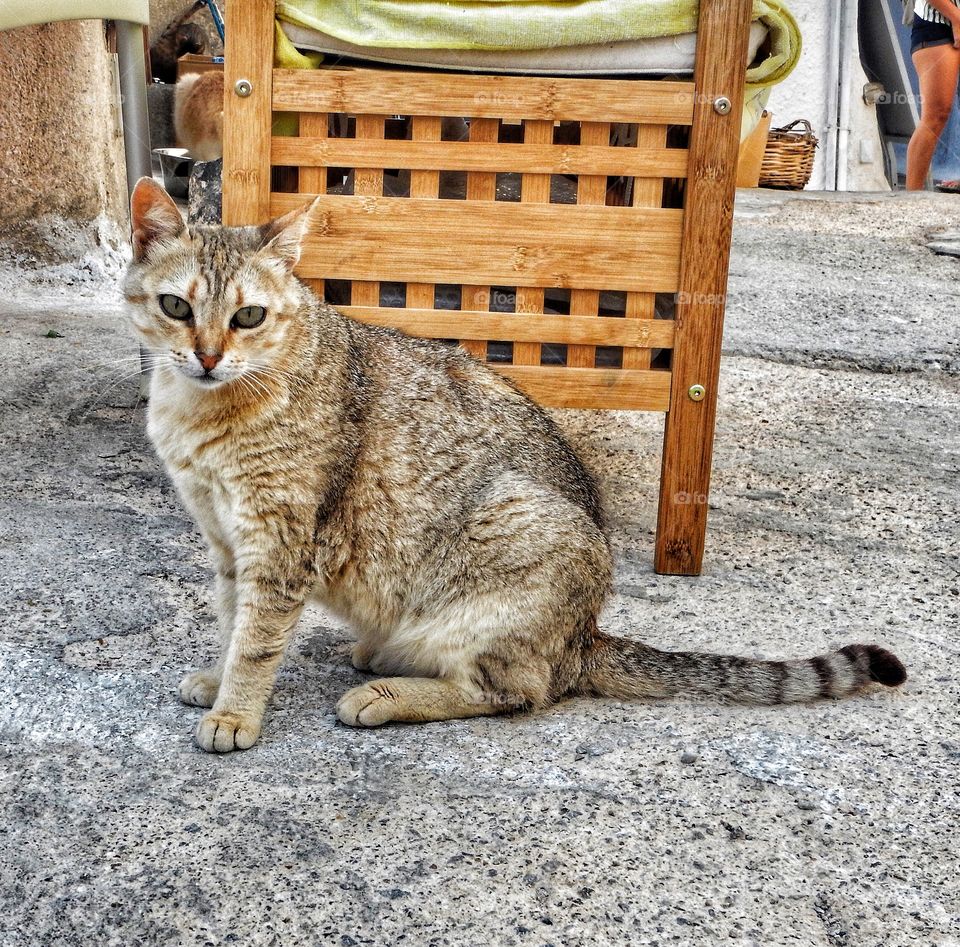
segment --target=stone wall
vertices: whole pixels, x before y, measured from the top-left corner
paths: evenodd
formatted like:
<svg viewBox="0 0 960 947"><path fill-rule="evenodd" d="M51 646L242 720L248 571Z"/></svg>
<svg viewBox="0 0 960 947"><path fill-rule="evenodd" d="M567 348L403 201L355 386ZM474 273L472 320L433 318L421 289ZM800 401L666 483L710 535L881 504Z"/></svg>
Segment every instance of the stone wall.
<svg viewBox="0 0 960 947"><path fill-rule="evenodd" d="M126 183L114 66L107 49L102 22L88 21L50 24L0 32L0 207L0 237L8 242L14 237L25 249L55 257L66 252L56 239L56 232L63 227L89 231L94 242L119 238L126 225Z"/></svg>

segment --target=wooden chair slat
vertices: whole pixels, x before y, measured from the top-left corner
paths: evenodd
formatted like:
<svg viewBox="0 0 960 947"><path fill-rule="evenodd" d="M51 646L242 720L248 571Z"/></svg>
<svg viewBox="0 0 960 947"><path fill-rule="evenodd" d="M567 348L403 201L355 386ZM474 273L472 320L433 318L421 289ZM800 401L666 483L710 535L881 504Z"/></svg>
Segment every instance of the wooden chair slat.
<svg viewBox="0 0 960 947"><path fill-rule="evenodd" d="M466 191L466 201L494 201L496 194L496 174L491 171L471 171L467 168ZM498 142L500 123L497 119L485 118L475 118L470 122L468 147L490 147L495 149L499 147ZM461 291L461 305L464 310L489 310L491 306L491 287L464 282ZM478 358L487 359L488 347L486 341L465 338L460 334L461 344L466 350Z"/></svg>
<svg viewBox="0 0 960 947"><path fill-rule="evenodd" d="M526 173L521 176L521 204L549 204L551 195L551 176L547 174L532 174ZM544 291L542 287L517 286L516 295L516 314L542 313L544 306ZM555 124L552 120L526 120L523 125L524 143L533 144L552 144ZM519 342L514 344L513 361L514 365L539 365L541 358L541 345L536 342Z"/></svg>
<svg viewBox="0 0 960 947"><path fill-rule="evenodd" d="M380 168L354 168L354 193L358 198L369 197L382 197L384 171ZM351 303L358 305L378 305L380 300L380 281L375 279L352 280L351 287ZM357 115L355 133L358 139L366 138L383 139L385 128L385 117L381 115Z"/></svg>
<svg viewBox="0 0 960 947"><path fill-rule="evenodd" d="M602 205L606 204L607 174L618 174L626 172L606 171L598 164L592 168L594 174L580 174L577 183L577 203L584 205ZM580 145L607 154L633 150L609 148L610 136L610 124L603 122L583 122L580 127ZM599 312L599 291L595 289L573 289L570 298L570 316L597 316ZM596 345L575 345L568 349L567 364L572 367L591 367L595 364ZM614 345L618 343L604 339L598 343L604 345Z"/></svg>
<svg viewBox="0 0 960 947"><path fill-rule="evenodd" d="M632 203L634 207L661 207L663 192L663 178L671 175L664 173L657 177L638 177L634 180ZM625 315L627 319L655 319L655 294L631 292L627 294ZM667 135L667 127L663 125L641 125L638 130L636 150L665 147ZM652 353L647 349L624 350L622 366L626 369L645 369L650 367Z"/></svg>
<svg viewBox="0 0 960 947"><path fill-rule="evenodd" d="M408 293L408 306L403 308L386 307L338 306L342 312L361 322L386 325L410 334L436 338L458 338L462 340L499 340L521 342L540 342L589 347L603 345L645 348L672 348L675 325L672 320L634 320L610 317L565 315L527 315L521 319L512 313L495 313L473 310L451 310L410 307Z"/></svg>
<svg viewBox="0 0 960 947"><path fill-rule="evenodd" d="M328 113L302 113L299 119L299 135L314 143L324 140L328 137L329 118ZM313 194L324 194L327 189L327 167L311 166L301 166L299 170L298 189L300 193ZM325 297L325 281L321 278L308 280L311 289L321 298ZM271 158L272 164L283 165L287 163ZM287 140L301 140L292 138Z"/></svg>
<svg viewBox="0 0 960 947"><path fill-rule="evenodd" d="M491 368L510 378L535 400L548 407L586 408L667 411L670 405L670 373L665 371L627 371L619 369L502 365L491 364Z"/></svg>
<svg viewBox="0 0 960 947"><path fill-rule="evenodd" d="M613 148L604 146L485 142L471 135L470 141L379 141L362 139L307 137L301 132L301 137L273 137L271 144L271 160L273 164L307 167L318 165L356 167L404 168L414 170L438 170L627 176L685 177L688 161L687 150L678 148ZM474 120L473 127L480 121L496 122L491 119Z"/></svg>
<svg viewBox="0 0 960 947"><path fill-rule="evenodd" d="M348 67L326 67L318 70L276 69L273 74L273 108L278 111L319 111L363 114L433 115L521 120L639 122L645 123L690 125L693 117L694 87L690 81L565 78L430 72ZM443 111L438 113L437 104L443 104Z"/></svg>
<svg viewBox="0 0 960 947"><path fill-rule="evenodd" d="M601 288L620 291L677 292L682 212L678 210L496 202L470 202L406 198L322 195L314 217L315 229L306 239L298 273L305 277L316 277L529 287ZM274 193L270 202L271 213L280 214L301 205L301 195Z"/></svg>
<svg viewBox="0 0 960 947"><path fill-rule="evenodd" d="M436 199L439 193L439 171L419 169L411 172L410 179L410 197ZM414 143L439 141L441 136L441 119L433 116L417 116L412 119L411 132ZM408 283L406 290L406 307L433 308L435 297L435 286L431 283ZM397 141L389 144L396 145Z"/></svg>

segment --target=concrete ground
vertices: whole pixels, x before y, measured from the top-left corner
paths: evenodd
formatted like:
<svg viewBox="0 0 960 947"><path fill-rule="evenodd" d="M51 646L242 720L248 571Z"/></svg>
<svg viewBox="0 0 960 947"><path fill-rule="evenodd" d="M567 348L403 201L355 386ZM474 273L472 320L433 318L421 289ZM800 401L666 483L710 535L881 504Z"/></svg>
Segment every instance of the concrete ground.
<svg viewBox="0 0 960 947"><path fill-rule="evenodd" d="M560 418L606 487L619 566L605 626L664 646L772 656L809 655L852 641L877 641L897 650L912 674L904 690L809 706L758 708L681 701L638 703L578 699L539 715L357 731L335 724L333 701L364 677L348 665L346 631L318 611L308 614L283 669L262 740L251 752L209 757L190 742L200 712L178 704L177 680L212 654L208 563L201 543L145 440L130 342L116 295L97 264L7 272L0 281L0 780L0 945L558 945L957 945L960 941L960 761L957 527L960 444L959 260L935 256L921 245L927 228L960 225L960 199L944 196L787 201L783 195L744 194L738 210L706 566L701 578L657 577L651 569L660 421L651 415L567 413Z"/></svg>

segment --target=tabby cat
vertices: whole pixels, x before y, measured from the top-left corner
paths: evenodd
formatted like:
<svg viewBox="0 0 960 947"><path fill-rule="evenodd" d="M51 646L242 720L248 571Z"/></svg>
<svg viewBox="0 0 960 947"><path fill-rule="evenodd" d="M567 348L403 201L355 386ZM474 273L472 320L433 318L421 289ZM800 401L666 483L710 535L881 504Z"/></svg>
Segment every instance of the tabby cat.
<svg viewBox="0 0 960 947"><path fill-rule="evenodd" d="M143 178L132 199L134 257L124 287L137 337L153 354L148 433L208 544L215 567L221 650L216 664L185 676L179 688L182 701L207 708L195 739L207 751L246 749L257 740L280 661L306 601L313 597L349 621L356 633L352 664L380 676L343 694L335 710L344 724L371 727L393 721L434 721L548 706L573 694L627 699L693 693L768 704L849 695L876 681L894 687L906 679L901 661L879 646L856 644L810 660L774 661L664 651L598 631L597 618L611 585L611 557L596 483L546 414L506 380L459 349L360 324L319 301L293 274L312 215L310 206L256 228L186 227L175 205L156 182Z"/></svg>

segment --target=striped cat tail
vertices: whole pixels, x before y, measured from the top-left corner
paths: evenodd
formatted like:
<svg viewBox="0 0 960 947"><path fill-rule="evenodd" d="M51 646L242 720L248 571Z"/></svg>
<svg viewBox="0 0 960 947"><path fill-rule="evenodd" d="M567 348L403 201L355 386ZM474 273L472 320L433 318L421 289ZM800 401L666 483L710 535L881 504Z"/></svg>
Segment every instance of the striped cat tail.
<svg viewBox="0 0 960 947"><path fill-rule="evenodd" d="M775 704L812 701L824 698L841 698L854 694L875 683L895 688L906 680L906 669L892 652L873 644L852 644L828 654L807 659L772 661L703 653L661 651L635 641L598 634L586 663L581 691L589 694L625 699L679 695L706 695L732 701L755 704Z"/></svg>

